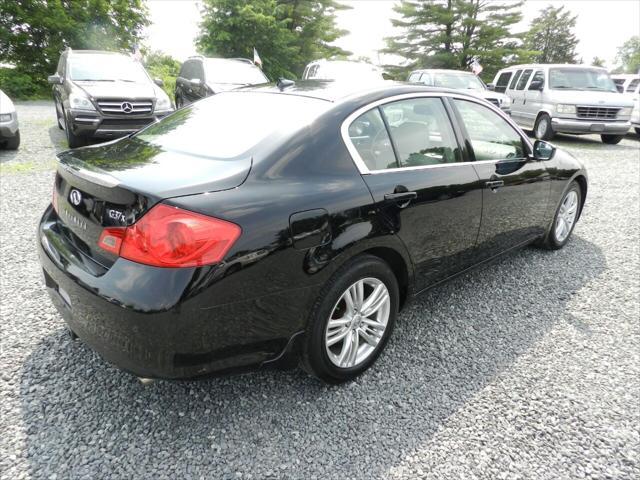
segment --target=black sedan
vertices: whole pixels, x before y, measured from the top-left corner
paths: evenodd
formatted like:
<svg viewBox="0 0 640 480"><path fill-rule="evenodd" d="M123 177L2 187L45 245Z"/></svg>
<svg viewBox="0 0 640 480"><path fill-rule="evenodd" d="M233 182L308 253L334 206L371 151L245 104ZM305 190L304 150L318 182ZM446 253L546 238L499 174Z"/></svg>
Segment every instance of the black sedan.
<svg viewBox="0 0 640 480"><path fill-rule="evenodd" d="M394 83L356 92L330 82L311 81L250 88L219 94L185 108L125 139L60 153L52 201L40 221L38 247L48 292L73 333L113 363L141 378L189 378L268 366L298 366L328 383L350 380L372 365L391 335L398 311L419 292L528 243L555 250L565 246L584 206L588 179L581 162L543 141L533 144L499 108L461 92Z"/></svg>

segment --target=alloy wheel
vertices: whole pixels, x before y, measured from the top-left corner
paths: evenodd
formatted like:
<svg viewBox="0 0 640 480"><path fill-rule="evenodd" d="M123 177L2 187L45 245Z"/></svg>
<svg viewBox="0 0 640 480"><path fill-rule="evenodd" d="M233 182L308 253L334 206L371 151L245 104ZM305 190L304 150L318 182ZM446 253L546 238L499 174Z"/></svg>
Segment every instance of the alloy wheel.
<svg viewBox="0 0 640 480"><path fill-rule="evenodd" d="M561 204L556 218L555 231L556 240L561 243L564 242L569 235L575 222L577 216L578 200L578 195L575 190L571 190L566 195Z"/></svg>
<svg viewBox="0 0 640 480"><path fill-rule="evenodd" d="M330 361L336 366L342 368L352 368L361 364L371 356L383 337L388 324L391 308L391 301L389 292L385 284L380 279L370 277L359 280L350 286L341 296L332 310L325 332L325 348Z"/></svg>

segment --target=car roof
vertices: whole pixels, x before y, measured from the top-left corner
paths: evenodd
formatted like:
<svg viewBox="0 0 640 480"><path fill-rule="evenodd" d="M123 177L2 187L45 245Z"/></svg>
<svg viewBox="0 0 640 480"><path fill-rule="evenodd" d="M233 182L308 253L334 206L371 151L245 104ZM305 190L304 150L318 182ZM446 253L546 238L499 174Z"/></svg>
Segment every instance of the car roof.
<svg viewBox="0 0 640 480"><path fill-rule="evenodd" d="M94 50L68 50L67 53L71 55L91 55L89 54L98 55L114 55L129 56L127 53L110 51Z"/></svg>
<svg viewBox="0 0 640 480"><path fill-rule="evenodd" d="M524 69L529 68L533 69L538 68L570 68L587 69L591 69L606 70L604 67L600 67L588 65L580 64L523 64L519 65L513 65L506 68L500 70L500 72L509 70Z"/></svg>
<svg viewBox="0 0 640 480"><path fill-rule="evenodd" d="M245 87L231 92L240 92L247 91L308 97L335 103L356 99L360 97L374 97L381 98L404 94L425 92L438 93L450 93L476 98L463 91L438 87L432 87L416 84L386 80L367 82L352 82L321 80L301 80L288 87L281 89L274 83L262 85Z"/></svg>
<svg viewBox="0 0 640 480"><path fill-rule="evenodd" d="M471 75L476 76L473 72L461 70L451 69L419 69L411 71L412 75L414 73L455 73L460 74Z"/></svg>

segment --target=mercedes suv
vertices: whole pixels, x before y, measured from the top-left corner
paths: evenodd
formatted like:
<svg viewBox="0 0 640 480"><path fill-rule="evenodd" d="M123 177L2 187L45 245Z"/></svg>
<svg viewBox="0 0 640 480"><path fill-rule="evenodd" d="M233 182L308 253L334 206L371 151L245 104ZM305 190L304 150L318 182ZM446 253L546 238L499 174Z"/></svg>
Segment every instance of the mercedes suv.
<svg viewBox="0 0 640 480"><path fill-rule="evenodd" d="M170 99L162 89L162 80L152 79L140 63L128 55L113 52L69 49L61 54L55 75L48 76L49 83L53 85L53 94L59 127L65 131L70 149L82 146L91 138L110 139L124 136L136 131L173 111Z"/></svg>

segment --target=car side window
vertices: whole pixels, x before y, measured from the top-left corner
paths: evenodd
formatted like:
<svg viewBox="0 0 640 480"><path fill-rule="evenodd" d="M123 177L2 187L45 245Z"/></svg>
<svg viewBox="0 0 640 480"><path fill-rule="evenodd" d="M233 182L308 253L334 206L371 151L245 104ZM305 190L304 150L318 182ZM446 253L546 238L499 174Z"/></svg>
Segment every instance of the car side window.
<svg viewBox="0 0 640 480"><path fill-rule="evenodd" d="M512 74L512 72L503 72L498 78L495 87L495 91L502 93L504 93L507 87Z"/></svg>
<svg viewBox="0 0 640 480"><path fill-rule="evenodd" d="M61 54L57 67L56 74L62 78L64 78L66 60L66 56L62 55Z"/></svg>
<svg viewBox="0 0 640 480"><path fill-rule="evenodd" d="M192 63L191 61L187 61L183 63L179 76L187 80L189 80L192 78L191 73L191 67Z"/></svg>
<svg viewBox="0 0 640 480"><path fill-rule="evenodd" d="M535 81L536 82L540 82L544 83L544 72L540 70L536 71L531 80L530 87L529 85L529 90L532 90L531 85L533 85Z"/></svg>
<svg viewBox="0 0 640 480"><path fill-rule="evenodd" d="M500 116L485 106L470 101L455 99L455 104L470 138L476 161L525 158L522 138L519 133Z"/></svg>
<svg viewBox="0 0 640 480"><path fill-rule="evenodd" d="M516 90L523 90L525 87L531 75L532 71L533 70L529 69L524 71L519 80L516 87Z"/></svg>
<svg viewBox="0 0 640 480"><path fill-rule="evenodd" d="M430 74L428 73L423 73L420 77L420 82L428 86L433 86L433 82Z"/></svg>
<svg viewBox="0 0 640 480"><path fill-rule="evenodd" d="M516 84L518 81L522 72L522 70L517 70L513 77L511 82L508 88L512 90L515 89Z"/></svg>
<svg viewBox="0 0 640 480"><path fill-rule="evenodd" d="M373 108L355 119L349 126L348 131L350 139L369 170L382 170L390 168L397 168L398 166L388 133L380 112L378 108Z"/></svg>
<svg viewBox="0 0 640 480"><path fill-rule="evenodd" d="M626 92L634 92L636 88L640 82L640 79L635 79L631 81L626 90Z"/></svg>
<svg viewBox="0 0 640 480"><path fill-rule="evenodd" d="M400 167L409 167L451 163L460 161L461 156L448 115L440 98L414 98L385 104L380 107L390 130L391 138L397 154Z"/></svg>
<svg viewBox="0 0 640 480"><path fill-rule="evenodd" d="M203 65L201 61L196 61L194 62L193 63L193 78L200 79L198 80L204 81L204 70Z"/></svg>
<svg viewBox="0 0 640 480"><path fill-rule="evenodd" d="M410 82L416 82L420 79L420 75L422 75L418 72L413 72L415 73L411 73L408 80Z"/></svg>

